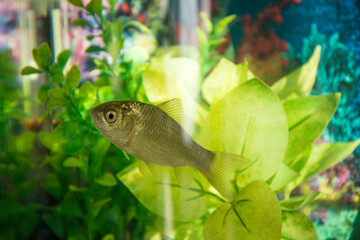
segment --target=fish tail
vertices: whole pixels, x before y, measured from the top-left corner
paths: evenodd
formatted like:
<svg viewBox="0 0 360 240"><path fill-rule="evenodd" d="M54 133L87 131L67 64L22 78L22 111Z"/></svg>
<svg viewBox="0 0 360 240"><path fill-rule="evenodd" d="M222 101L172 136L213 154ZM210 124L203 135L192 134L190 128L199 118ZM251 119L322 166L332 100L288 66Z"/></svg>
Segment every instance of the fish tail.
<svg viewBox="0 0 360 240"><path fill-rule="evenodd" d="M203 174L207 179L212 186L227 200L232 201L233 199L231 194L230 185L231 181L234 176L234 172L239 169L242 169L248 166L251 162L250 160L244 157L237 155L229 153L219 152L215 152L213 161L210 166L209 172L203 172Z"/></svg>

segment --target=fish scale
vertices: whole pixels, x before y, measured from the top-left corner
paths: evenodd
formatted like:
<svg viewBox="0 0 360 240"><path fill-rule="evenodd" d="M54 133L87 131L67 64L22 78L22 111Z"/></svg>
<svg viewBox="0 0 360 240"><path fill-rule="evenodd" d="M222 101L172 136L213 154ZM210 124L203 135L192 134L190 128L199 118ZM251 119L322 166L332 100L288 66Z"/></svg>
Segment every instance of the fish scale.
<svg viewBox="0 0 360 240"><path fill-rule="evenodd" d="M175 167L182 166L191 166L200 170L201 171L207 171L211 163L213 156L210 151L203 148L193 141L189 135L184 131L180 125L160 109L150 105L134 106L142 109L135 116L136 121L139 126L138 132L131 140L132 145L135 149L139 149L141 155L144 161L156 164ZM199 160L194 163L193 159Z"/></svg>

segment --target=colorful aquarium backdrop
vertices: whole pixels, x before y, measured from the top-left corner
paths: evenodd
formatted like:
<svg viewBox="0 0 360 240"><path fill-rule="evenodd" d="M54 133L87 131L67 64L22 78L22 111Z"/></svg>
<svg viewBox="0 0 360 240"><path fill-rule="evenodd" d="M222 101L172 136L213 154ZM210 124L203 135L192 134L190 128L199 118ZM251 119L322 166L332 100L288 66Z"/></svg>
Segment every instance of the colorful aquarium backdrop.
<svg viewBox="0 0 360 240"><path fill-rule="evenodd" d="M358 0L146 0L0 0L0 239L152 239L207 239L353 240L360 239L360 67L360 4ZM90 111L102 103L116 100L141 102L155 106L170 117L166 119L188 133L176 136L166 135L166 140L147 137L143 148L153 146L153 152L174 155L168 150L175 138L185 142L190 139L220 158L220 162L200 171L187 165L175 169L171 157L161 166L147 162L149 158L117 147L108 140L109 136L120 136L123 132L114 130L102 135L99 123L95 127ZM148 132L159 131L167 127L165 123ZM112 112L104 117L111 122L114 116ZM179 103L176 107L163 103L169 101ZM136 129L153 129L146 126L136 126ZM191 158L194 167L199 159Z"/></svg>

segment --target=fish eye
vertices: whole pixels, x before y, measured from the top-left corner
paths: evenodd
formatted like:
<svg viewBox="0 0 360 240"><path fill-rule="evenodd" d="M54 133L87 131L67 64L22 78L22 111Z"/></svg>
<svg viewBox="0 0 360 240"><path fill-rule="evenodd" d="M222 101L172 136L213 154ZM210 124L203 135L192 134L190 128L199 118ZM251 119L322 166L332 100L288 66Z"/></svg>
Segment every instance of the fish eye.
<svg viewBox="0 0 360 240"><path fill-rule="evenodd" d="M112 123L116 121L117 117L117 113L113 111L108 111L105 115L106 120L110 123Z"/></svg>

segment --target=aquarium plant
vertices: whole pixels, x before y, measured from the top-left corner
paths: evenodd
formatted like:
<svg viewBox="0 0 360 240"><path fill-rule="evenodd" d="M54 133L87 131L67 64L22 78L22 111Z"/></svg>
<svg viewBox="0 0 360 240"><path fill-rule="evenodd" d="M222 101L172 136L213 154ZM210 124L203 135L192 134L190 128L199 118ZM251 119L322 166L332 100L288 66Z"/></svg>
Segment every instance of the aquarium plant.
<svg viewBox="0 0 360 240"><path fill-rule="evenodd" d="M316 48L310 60L301 67L277 81L271 88L249 71L246 63L235 64L223 57L208 75L201 74L201 66L191 58L167 56L163 58L154 57L149 61L136 61L135 56L126 56L123 32L129 27L151 34L145 26L133 21L128 22L111 17L117 1L109 1L111 8L105 9L99 0L92 0L85 6L81 0L68 0L74 5L84 9L95 20L95 26L83 19L76 20L75 24L100 30L100 35L87 37L90 41L97 36L103 40L103 46L91 45L87 51L102 53L94 56L95 68L101 70L96 82L81 82L81 73L76 65L66 66L71 55L70 51L64 50L55 57L46 43L32 51L36 66L27 66L22 69L21 74L44 74L48 80L38 91L38 101L48 109L45 114L50 126L49 130L39 132L37 137L48 150L48 155L42 160L40 168L49 168L40 185L52 197L52 204L43 208L41 219L59 239L164 239L222 239L225 235L230 239L316 239L316 233L310 219L298 209L314 200L321 194L317 192L304 196L292 196L291 191L308 178L340 161L352 152L360 142L314 144L335 112L340 96L336 93L320 96L308 96L314 84L321 48ZM232 181L228 183L232 190L232 199L226 199L213 188L199 172L190 169L193 180L186 186L179 184L171 168L157 167L158 175L140 173L136 159L128 156L112 145L93 127L89 110L103 102L122 99L138 100L155 104L174 98L181 98L186 109L185 116L186 129L199 144L214 151L222 151L244 156L252 162L246 169L234 170ZM111 18L104 17L107 12Z"/></svg>
<svg viewBox="0 0 360 240"><path fill-rule="evenodd" d="M304 39L302 50L297 53L290 47L289 55L286 56L290 59L294 59L301 64L305 62L310 56L316 45L320 45L323 49L317 72L317 79L311 94L322 94L337 91L341 92L342 98L340 99L338 108L323 134L323 138L329 141L346 141L353 140L360 137L359 124L360 118L358 114L354 109L358 109L360 106L359 98L360 94L359 90L360 82L360 69L356 63L354 53L345 45L339 41L339 34L335 33L328 40L324 34L319 33L315 24L312 24L310 36ZM347 201L350 202L354 201L354 197L358 197L356 187L357 189L360 179L358 171L360 169L359 154L359 148L356 149L353 160L349 160L344 163L350 171L350 174L345 181L342 181L340 186L335 186L334 190L345 187L346 189L346 182L351 179L355 184L355 186L351 186L344 195L350 195ZM329 221L333 221L330 218L335 215L334 211L329 214ZM336 233L341 231L332 231L333 237L337 237ZM340 172L336 177L342 176ZM325 224L321 229L330 224ZM344 211L343 215L349 211ZM349 165L355 165L352 167Z"/></svg>

